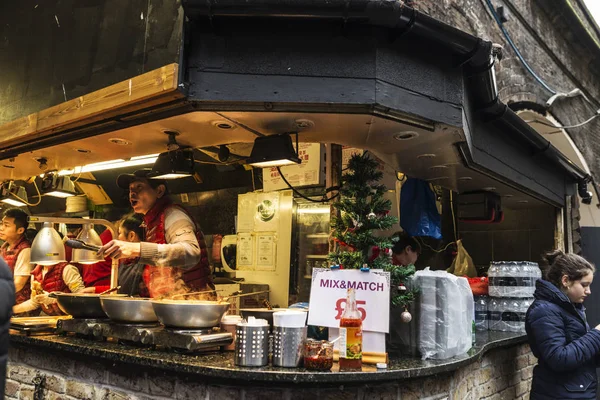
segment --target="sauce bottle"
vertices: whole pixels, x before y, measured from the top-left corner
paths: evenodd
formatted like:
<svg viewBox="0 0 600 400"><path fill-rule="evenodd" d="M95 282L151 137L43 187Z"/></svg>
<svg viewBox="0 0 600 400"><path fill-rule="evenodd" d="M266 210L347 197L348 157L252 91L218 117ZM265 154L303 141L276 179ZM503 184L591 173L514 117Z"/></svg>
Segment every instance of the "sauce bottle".
<svg viewBox="0 0 600 400"><path fill-rule="evenodd" d="M354 371L362 369L362 324L361 313L358 311L356 301L354 289L348 289L345 309L341 317L340 324L340 338L339 371Z"/></svg>

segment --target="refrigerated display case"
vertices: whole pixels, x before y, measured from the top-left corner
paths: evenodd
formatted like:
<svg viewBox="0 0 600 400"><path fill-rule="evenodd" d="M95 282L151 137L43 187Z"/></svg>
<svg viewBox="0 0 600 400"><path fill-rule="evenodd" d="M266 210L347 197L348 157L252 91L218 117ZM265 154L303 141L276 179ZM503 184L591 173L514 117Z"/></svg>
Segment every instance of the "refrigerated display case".
<svg viewBox="0 0 600 400"><path fill-rule="evenodd" d="M329 266L328 256L329 248L330 224L330 208L328 204L298 203L296 211L296 231L298 243L298 258L297 273L298 279L298 301L308 302L310 295L311 281L313 268L324 268Z"/></svg>

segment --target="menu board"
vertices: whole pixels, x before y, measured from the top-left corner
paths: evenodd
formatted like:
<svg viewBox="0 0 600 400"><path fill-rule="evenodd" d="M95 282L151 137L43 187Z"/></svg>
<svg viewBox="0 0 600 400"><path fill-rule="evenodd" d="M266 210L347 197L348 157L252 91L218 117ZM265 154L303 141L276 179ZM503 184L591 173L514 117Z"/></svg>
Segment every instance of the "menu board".
<svg viewBox="0 0 600 400"><path fill-rule="evenodd" d="M368 272L357 270L332 270L328 268L314 268L313 271L309 307L308 325L323 326L338 329L341 316L345 307L347 292L348 288L353 288L356 293L357 307L362 316L363 324L363 330L367 331L389 333L390 287L390 274L381 270L372 270Z"/></svg>
<svg viewBox="0 0 600 400"><path fill-rule="evenodd" d="M301 164L280 167L281 172L292 187L323 185L325 181L325 168L324 155L325 157L324 145L317 143L299 143L298 157L301 159ZM284 182L276 167L271 168L263 168L263 186L265 191L272 191L276 190L287 189L288 185Z"/></svg>

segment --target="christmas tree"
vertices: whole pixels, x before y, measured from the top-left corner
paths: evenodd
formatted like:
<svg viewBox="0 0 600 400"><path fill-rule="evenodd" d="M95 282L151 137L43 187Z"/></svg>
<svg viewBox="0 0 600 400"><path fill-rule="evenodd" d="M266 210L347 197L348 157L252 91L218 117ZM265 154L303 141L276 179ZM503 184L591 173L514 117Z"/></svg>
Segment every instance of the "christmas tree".
<svg viewBox="0 0 600 400"><path fill-rule="evenodd" d="M343 174L340 192L340 200L333 205L339 212L339 216L332 219L333 237L336 244L334 251L330 253L329 258L332 263L346 269L380 269L390 272L391 280L391 301L392 305L404 308L414 299L414 292L406 288L405 283L415 272L414 266L400 266L392 264L391 255L391 249L394 243L392 238L375 236L373 231L390 229L398 221L396 217L390 216L391 201L383 197L387 187L378 183L384 175L378 168L378 162L369 157L368 152L361 154L356 154L351 157L348 163L347 172Z"/></svg>

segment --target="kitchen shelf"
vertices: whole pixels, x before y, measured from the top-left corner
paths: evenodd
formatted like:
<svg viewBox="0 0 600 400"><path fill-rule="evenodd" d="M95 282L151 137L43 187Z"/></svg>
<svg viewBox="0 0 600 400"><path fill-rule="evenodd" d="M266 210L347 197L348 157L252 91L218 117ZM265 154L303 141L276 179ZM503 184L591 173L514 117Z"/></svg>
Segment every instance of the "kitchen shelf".
<svg viewBox="0 0 600 400"><path fill-rule="evenodd" d="M306 258L309 259L327 259L328 257L328 255L306 255Z"/></svg>

